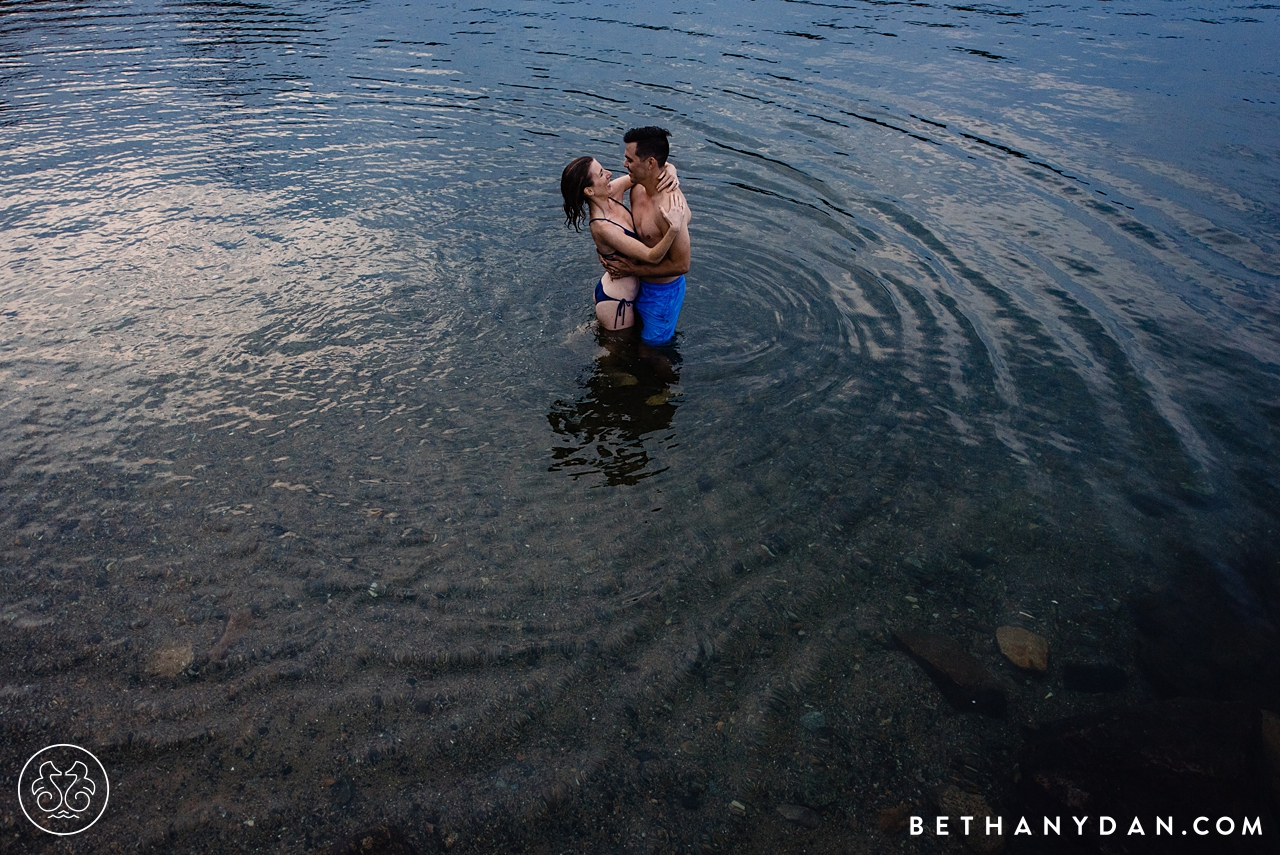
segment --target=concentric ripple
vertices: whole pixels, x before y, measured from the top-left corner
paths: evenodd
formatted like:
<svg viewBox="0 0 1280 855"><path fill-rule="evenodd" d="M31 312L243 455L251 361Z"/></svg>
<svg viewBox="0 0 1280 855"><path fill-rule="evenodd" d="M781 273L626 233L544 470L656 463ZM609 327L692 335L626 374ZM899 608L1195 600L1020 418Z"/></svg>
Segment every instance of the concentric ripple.
<svg viewBox="0 0 1280 855"><path fill-rule="evenodd" d="M166 851L313 851L384 822L431 851L777 851L795 843L778 804L820 813L814 841L879 852L881 811L926 802L947 782L1003 797L1023 726L1153 696L1137 678L1122 695L1094 699L1010 676L990 645L994 627L1018 622L1052 637L1055 659L1110 657L1137 675L1143 625L1121 606L1200 567L1242 623L1271 638L1277 471L1277 75L1269 52L1280 18L1268 6L1144 0L1111 5L885 3L509 4L500 7L372 2L47 2L0 8L0 714L8 769L53 738L91 747L112 771L112 808L83 852L116 843ZM564 228L556 181L565 162L586 153L620 173L625 128L664 125L692 212L693 266L675 348L655 355L596 332L590 294L599 271L588 236ZM906 626L959 638L999 675L1017 715L994 722L952 712L889 638Z"/></svg>

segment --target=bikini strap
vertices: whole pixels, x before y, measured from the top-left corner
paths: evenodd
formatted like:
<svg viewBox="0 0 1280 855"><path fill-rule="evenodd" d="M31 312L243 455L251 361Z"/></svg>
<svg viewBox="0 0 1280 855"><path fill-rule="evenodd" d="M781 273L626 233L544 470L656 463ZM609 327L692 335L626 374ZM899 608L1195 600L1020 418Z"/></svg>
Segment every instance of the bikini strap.
<svg viewBox="0 0 1280 855"><path fill-rule="evenodd" d="M588 222L604 221L612 224L623 230L623 231L628 237L638 238L638 234L631 229L628 228L617 222L607 218L591 218Z"/></svg>
<svg viewBox="0 0 1280 855"><path fill-rule="evenodd" d="M635 300L631 301L614 298L618 304L618 308L615 317L615 324L620 325L625 318L625 310L628 305L633 306L635 305Z"/></svg>

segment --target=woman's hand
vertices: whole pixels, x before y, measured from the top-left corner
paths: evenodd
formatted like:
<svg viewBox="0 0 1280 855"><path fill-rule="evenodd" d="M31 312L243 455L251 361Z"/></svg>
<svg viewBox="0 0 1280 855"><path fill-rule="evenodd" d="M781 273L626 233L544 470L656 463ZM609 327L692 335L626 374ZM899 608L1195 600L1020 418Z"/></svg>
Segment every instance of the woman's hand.
<svg viewBox="0 0 1280 855"><path fill-rule="evenodd" d="M667 204L658 210L672 229L677 230L686 228L691 218L691 213L682 194L676 193L668 195Z"/></svg>
<svg viewBox="0 0 1280 855"><path fill-rule="evenodd" d="M676 169L672 163L668 162L664 167L658 181L657 188L659 192L666 193L673 193L679 190L679 182Z"/></svg>

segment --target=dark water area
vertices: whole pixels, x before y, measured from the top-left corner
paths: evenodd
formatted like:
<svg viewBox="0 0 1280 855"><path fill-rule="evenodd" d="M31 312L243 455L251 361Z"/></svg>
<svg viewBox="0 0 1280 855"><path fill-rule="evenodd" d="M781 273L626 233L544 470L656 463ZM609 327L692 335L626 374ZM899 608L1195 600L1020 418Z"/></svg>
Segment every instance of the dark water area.
<svg viewBox="0 0 1280 855"><path fill-rule="evenodd" d="M30 2L0 4L0 852L317 852L352 839L384 852L945 852L965 849L961 836L911 835L909 817L1001 816L1008 852L1271 851L1280 828L1280 205L1280 6L1153 0L1108 3L754 2L698 3ZM596 333L591 291L599 272L588 238L564 228L557 179L567 161L586 153L620 173L623 130L663 124L692 211L689 289L672 356L658 364ZM35 829L18 804L19 771L36 751L60 742L92 750L110 775L110 804L93 828L61 839ZM1120 823L1115 836L1040 835L1041 816L1109 815ZM1199 815L1233 818L1235 834L1185 835ZM1156 839L1154 817L1172 816L1175 836ZM1243 819L1260 818L1262 836L1241 836Z"/></svg>

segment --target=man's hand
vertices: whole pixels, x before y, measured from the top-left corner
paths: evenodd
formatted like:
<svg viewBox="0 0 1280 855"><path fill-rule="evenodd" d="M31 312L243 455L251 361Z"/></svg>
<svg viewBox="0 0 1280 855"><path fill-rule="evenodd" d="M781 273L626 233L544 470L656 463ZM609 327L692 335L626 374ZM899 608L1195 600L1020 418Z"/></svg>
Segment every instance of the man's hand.
<svg viewBox="0 0 1280 855"><path fill-rule="evenodd" d="M601 258L602 265L612 277L617 278L635 275L636 269L632 264L631 260L621 255L616 255L607 259Z"/></svg>

